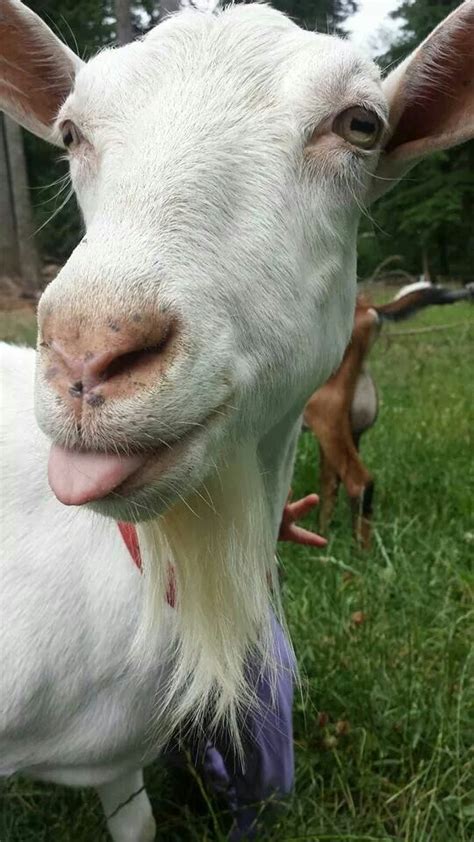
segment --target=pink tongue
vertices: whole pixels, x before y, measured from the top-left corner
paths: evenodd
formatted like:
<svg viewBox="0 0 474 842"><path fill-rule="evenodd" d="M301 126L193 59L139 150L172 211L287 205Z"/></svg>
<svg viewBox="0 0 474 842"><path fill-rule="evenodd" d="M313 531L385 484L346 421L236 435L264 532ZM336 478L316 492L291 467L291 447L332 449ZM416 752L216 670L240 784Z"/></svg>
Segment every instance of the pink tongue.
<svg viewBox="0 0 474 842"><path fill-rule="evenodd" d="M145 462L145 456L122 456L93 452L83 452L68 450L53 444L50 453L48 471L49 484L59 501L66 505L79 505L103 498L123 482Z"/></svg>

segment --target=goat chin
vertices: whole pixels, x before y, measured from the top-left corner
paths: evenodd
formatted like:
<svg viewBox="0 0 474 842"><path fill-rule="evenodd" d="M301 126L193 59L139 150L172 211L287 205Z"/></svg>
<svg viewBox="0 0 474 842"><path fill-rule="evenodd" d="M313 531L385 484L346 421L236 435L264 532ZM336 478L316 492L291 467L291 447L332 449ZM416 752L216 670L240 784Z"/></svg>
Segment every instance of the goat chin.
<svg viewBox="0 0 474 842"><path fill-rule="evenodd" d="M164 697L157 699L156 720L160 737L166 739L192 722L194 727L206 727L206 733L225 726L237 752L241 750L246 711L256 705L255 693L256 675L264 673L273 687L278 667L272 645L272 611L282 620L274 546L275 538L255 446L249 445L216 469L199 490L167 511L160 519L139 525L139 533L144 572L147 581L143 620L134 648L144 653L156 638L165 610L171 564L175 573L176 599L169 657L172 665Z"/></svg>

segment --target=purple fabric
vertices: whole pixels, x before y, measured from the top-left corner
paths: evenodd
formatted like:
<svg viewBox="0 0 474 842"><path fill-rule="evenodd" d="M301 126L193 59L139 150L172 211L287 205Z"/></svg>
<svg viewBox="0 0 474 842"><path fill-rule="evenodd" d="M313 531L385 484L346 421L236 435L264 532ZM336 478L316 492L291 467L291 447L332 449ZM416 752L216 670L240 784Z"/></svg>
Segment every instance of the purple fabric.
<svg viewBox="0 0 474 842"><path fill-rule="evenodd" d="M278 668L278 677L272 693L270 687L269 676L259 670L257 663L250 666L250 678L255 681L258 700L254 710L247 714L244 730L244 769L235 754L225 734L215 740L215 745L208 744L198 763L210 788L227 799L229 807L234 817L234 824L229 838L230 842L239 842L244 839L255 839L258 832L261 839L260 819L264 813L262 802L270 800L269 806L278 804L292 789L294 777L294 763L292 726L293 672L294 664L291 649L283 630L274 618L274 655Z"/></svg>

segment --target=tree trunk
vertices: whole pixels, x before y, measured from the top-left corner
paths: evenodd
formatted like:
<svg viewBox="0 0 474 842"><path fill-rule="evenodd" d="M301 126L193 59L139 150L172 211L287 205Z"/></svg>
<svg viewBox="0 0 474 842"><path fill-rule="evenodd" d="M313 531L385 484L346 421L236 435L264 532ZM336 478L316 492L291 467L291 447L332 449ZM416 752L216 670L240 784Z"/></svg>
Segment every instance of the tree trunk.
<svg viewBox="0 0 474 842"><path fill-rule="evenodd" d="M2 259L2 270L21 276L28 289L36 291L40 285L40 263L34 239L34 225L28 183L22 132L20 126L4 114L2 124L2 142L3 154L0 150L0 169L2 169L2 192L0 218L3 224L4 217L8 215L5 231L1 231L2 255L5 254L5 267Z"/></svg>
<svg viewBox="0 0 474 842"><path fill-rule="evenodd" d="M10 181L8 154L5 126L5 116L0 113L0 275L16 276L20 274L19 258L15 226L15 221Z"/></svg>
<svg viewBox="0 0 474 842"><path fill-rule="evenodd" d="M130 0L114 0L115 12L117 24L117 41L119 45L124 45L134 40L134 35L130 7Z"/></svg>

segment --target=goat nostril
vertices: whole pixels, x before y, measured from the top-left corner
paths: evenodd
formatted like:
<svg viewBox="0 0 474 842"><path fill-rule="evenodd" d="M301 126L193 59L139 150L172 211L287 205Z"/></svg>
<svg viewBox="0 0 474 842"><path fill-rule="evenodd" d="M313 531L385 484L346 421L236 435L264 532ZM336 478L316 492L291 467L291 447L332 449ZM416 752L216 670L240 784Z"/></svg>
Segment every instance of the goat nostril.
<svg viewBox="0 0 474 842"><path fill-rule="evenodd" d="M101 381L110 380L114 377L118 377L123 374L130 374L136 369L162 356L173 334L172 326L170 325L160 338L159 342L153 345L146 345L133 351L128 351L115 357L101 373Z"/></svg>
<svg viewBox="0 0 474 842"><path fill-rule="evenodd" d="M81 342L74 340L69 347L65 348L60 341L52 340L50 344L50 352L47 358L47 364L51 362L50 357L54 357L55 362L61 371L61 381L66 387L71 397L79 400L92 393L96 388L112 380L117 381L106 394L110 395L118 386L123 391L125 378L132 381L134 386L143 386L143 383L134 382L133 375L142 373L146 376L153 376L157 367L162 368L169 356L169 345L175 332L174 321L151 323L147 331L140 331L141 337L137 336L137 331L123 331L108 351L95 347L94 335L83 337ZM94 406L100 405L96 399ZM61 385L57 379L56 386ZM101 343L102 337L98 336Z"/></svg>
<svg viewBox="0 0 474 842"><path fill-rule="evenodd" d="M82 396L83 392L83 385L82 381L75 381L69 389L69 393L70 393L72 397L78 397Z"/></svg>
<svg viewBox="0 0 474 842"><path fill-rule="evenodd" d="M135 351L128 352L116 357L107 367L102 374L102 380L109 380L124 373L130 373L141 365L153 360L162 354L168 340L168 335L160 343L154 346L145 347Z"/></svg>

